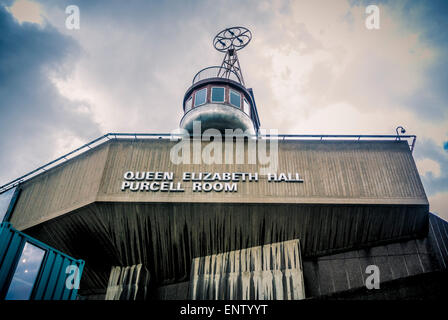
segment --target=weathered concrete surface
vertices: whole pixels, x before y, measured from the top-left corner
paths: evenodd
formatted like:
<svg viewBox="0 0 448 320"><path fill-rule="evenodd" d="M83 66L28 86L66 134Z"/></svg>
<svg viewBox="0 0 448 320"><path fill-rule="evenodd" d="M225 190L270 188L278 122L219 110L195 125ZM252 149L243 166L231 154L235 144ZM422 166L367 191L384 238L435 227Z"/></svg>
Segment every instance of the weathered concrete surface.
<svg viewBox="0 0 448 320"><path fill-rule="evenodd" d="M190 281L190 299L195 300L299 300L305 298L302 263L299 240L293 240L231 251L193 259Z"/></svg>
<svg viewBox="0 0 448 320"><path fill-rule="evenodd" d="M124 267L116 266L112 267L109 278L108 285L106 291L105 300L146 300L149 295L149 291L150 275L147 269L141 264Z"/></svg>
<svg viewBox="0 0 448 320"><path fill-rule="evenodd" d="M298 172L304 183L281 183L269 182L261 176L258 182L238 182L238 192L227 193L221 192L197 193L191 192L191 183L185 183L185 192L141 192L121 191L124 171L156 171L173 172L175 179L180 181L183 172L259 172L261 167L255 164L199 165L175 165L170 160L169 151L175 143L165 140L119 140L106 143L25 183L11 219L14 226L76 258L82 258L87 262L83 278L84 288L104 293L111 266L126 266L144 263L157 285L188 281L192 258L300 238L304 257L320 256L425 236L428 231L428 202L413 159L406 142L390 141L279 141L279 160L277 172Z"/></svg>
<svg viewBox="0 0 448 320"><path fill-rule="evenodd" d="M11 221L17 229L24 229L65 214L94 202L134 202L157 203L161 202L228 203L270 203L372 205L394 205L412 208L419 206L427 211L428 202L413 159L406 142L388 141L384 142L366 141L279 141L278 150L279 160L277 172L298 172L303 179L303 183L282 183L268 182L265 176L260 176L258 182L238 182L238 192L192 192L192 182L183 183L186 192L134 192L120 190L125 171L158 171L173 172L175 181L182 182L182 172L259 172L262 165L256 164L198 164L176 165L170 161L170 150L175 143L165 140L120 140L109 142L43 174L23 184L23 189Z"/></svg>

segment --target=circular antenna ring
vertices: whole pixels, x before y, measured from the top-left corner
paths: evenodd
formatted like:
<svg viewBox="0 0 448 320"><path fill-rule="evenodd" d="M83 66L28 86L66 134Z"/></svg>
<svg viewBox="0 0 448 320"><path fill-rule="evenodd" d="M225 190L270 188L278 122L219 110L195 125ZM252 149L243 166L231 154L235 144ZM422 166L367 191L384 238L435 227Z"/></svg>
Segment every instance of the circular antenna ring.
<svg viewBox="0 0 448 320"><path fill-rule="evenodd" d="M221 52L226 52L233 49L233 50L237 51L242 49L251 41L252 35L250 30L244 27L231 27L223 30L216 35L213 41L213 46L214 44L215 49Z"/></svg>

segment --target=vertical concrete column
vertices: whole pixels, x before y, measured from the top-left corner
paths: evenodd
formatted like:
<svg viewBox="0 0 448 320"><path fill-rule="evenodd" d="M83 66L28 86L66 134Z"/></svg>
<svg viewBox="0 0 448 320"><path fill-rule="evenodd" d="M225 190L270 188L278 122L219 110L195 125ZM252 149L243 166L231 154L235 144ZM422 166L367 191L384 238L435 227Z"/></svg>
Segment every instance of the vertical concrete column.
<svg viewBox="0 0 448 320"><path fill-rule="evenodd" d="M141 263L136 265L123 267L119 266L113 266L111 269L105 300L145 300L148 296L150 276L149 272Z"/></svg>
<svg viewBox="0 0 448 320"><path fill-rule="evenodd" d="M299 240L293 240L259 246L196 258L193 260L190 283L190 298L194 300L231 300L235 299L242 300L296 300L305 298L305 292Z"/></svg>

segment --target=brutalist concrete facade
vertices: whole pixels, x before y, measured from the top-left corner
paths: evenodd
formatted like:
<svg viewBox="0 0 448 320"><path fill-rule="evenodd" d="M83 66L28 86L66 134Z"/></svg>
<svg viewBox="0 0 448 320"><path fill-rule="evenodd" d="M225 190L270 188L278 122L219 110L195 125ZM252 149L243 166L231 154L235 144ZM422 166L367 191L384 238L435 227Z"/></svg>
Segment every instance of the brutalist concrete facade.
<svg viewBox="0 0 448 320"><path fill-rule="evenodd" d="M238 181L236 192L193 192L191 181L182 181L183 172L243 172L258 173L262 168L257 164L173 164L170 160L170 151L177 142L164 139L123 139L106 142L22 184L22 191L10 220L15 227L62 251L87 261L79 292L83 298L105 298L112 267L123 268L140 265L150 274L146 298L189 298L192 259L253 247L293 240L300 240L305 298L327 297L337 293L363 289L366 277L365 266L373 264L380 268L383 283L446 270L448 241L447 223L429 212L428 202L407 141L306 141L300 140L278 141L278 165L276 173L298 172L303 182L293 183L268 181L265 175L259 175L256 181ZM173 183L181 182L183 191L169 192L122 189L125 173L130 172L169 172L174 176Z"/></svg>

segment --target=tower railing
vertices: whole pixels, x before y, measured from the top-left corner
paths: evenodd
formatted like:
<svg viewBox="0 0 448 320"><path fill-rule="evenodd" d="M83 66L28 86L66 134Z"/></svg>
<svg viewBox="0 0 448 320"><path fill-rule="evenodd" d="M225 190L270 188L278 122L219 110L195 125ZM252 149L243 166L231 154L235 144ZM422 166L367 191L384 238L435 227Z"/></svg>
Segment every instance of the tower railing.
<svg viewBox="0 0 448 320"><path fill-rule="evenodd" d="M182 134L159 133L108 133L60 157L1 186L0 187L0 194L18 185L39 175L88 151L105 143L110 140L129 139L139 140L150 139L157 139L174 140L183 138ZM259 134L254 136L242 135L245 137L261 139L294 140L343 141L385 141L389 140L396 141L406 141L412 153L415 146L416 139L416 135L305 135L284 134L274 135L265 135Z"/></svg>
<svg viewBox="0 0 448 320"><path fill-rule="evenodd" d="M242 84L242 82L239 77L233 70L220 66L211 66L203 69L198 72L194 77L192 83L193 85L198 82L202 80L216 78L222 78L232 80Z"/></svg>

